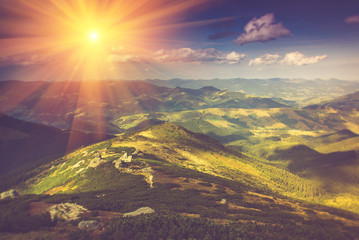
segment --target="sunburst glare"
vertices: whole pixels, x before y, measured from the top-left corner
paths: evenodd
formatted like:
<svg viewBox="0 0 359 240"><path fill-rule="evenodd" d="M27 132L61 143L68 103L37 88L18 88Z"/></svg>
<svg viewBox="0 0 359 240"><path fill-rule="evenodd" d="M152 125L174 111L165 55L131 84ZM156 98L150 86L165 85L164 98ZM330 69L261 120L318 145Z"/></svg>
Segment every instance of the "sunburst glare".
<svg viewBox="0 0 359 240"><path fill-rule="evenodd" d="M115 1L107 0L88 0L36 1L14 0L9 5L7 1L0 3L1 9L5 9L9 15L17 16L20 21L15 21L11 18L3 18L0 23L6 25L6 38L1 39L0 52L0 58L15 59L22 59L21 65L25 67L22 73L29 80L49 80L82 81L81 86L76 100L74 112L78 112L82 109L91 109L91 114L95 115L96 123L90 131L101 133L106 132L104 114L101 105L104 101L101 84L91 84L91 80L101 80L113 77L111 70L115 69L116 79L124 78L130 68L137 73L151 67L146 63L141 63L138 59L142 54L162 48L163 41L168 33L169 25L173 25L171 29L182 27L180 22L181 16L186 10L204 2L204 0L185 0L177 1L155 0L151 1L143 0L128 1L122 0ZM72 129L83 129L86 116L75 114L72 120ZM24 99L32 94L37 89L29 89L20 99ZM41 100L33 105L34 110L45 104ZM9 111L22 101L19 101L10 107ZM70 142L76 141L71 135ZM121 64L126 61L127 65Z"/></svg>
<svg viewBox="0 0 359 240"><path fill-rule="evenodd" d="M92 42L97 42L99 39L99 33L97 31L93 31L89 33L89 40Z"/></svg>

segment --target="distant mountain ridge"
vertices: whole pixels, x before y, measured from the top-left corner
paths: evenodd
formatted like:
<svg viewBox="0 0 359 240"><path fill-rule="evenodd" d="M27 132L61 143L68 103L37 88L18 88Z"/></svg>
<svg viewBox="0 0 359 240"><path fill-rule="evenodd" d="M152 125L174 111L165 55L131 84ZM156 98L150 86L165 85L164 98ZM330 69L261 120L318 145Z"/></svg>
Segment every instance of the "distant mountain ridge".
<svg viewBox="0 0 359 240"><path fill-rule="evenodd" d="M162 80L154 79L145 80L145 81L159 86L170 87L177 87L197 89L206 86L212 86L221 90L228 89L231 91L238 91L246 94L260 97L275 98L281 98L285 100L294 101L301 106L317 103L351 93L354 91L359 90L359 82L347 81L335 79L324 80L320 79L311 80L301 79L274 78L268 79L254 79L232 78L230 79L217 79L201 80L179 79Z"/></svg>
<svg viewBox="0 0 359 240"><path fill-rule="evenodd" d="M110 122L120 116L142 113L157 112L157 111L168 112L197 109L203 109L215 107L230 108L276 108L285 107L286 105L267 98L250 97L242 93L220 90L208 86L200 89L174 88L161 87L141 81L103 81L81 82L32 82L9 81L0 83L0 111L6 112L10 116L25 120L67 129L71 128L99 132L117 133L121 131Z"/></svg>
<svg viewBox="0 0 359 240"><path fill-rule="evenodd" d="M335 99L319 104L307 106L306 108L311 109L323 109L330 108L338 110L348 111L355 110L359 110L359 91L357 91L357 92L339 97Z"/></svg>

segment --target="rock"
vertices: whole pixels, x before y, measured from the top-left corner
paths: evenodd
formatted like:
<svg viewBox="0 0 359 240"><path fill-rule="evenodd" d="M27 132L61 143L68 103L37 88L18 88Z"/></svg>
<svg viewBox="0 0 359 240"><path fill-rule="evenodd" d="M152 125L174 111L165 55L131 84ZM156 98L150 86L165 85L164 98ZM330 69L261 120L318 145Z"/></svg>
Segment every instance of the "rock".
<svg viewBox="0 0 359 240"><path fill-rule="evenodd" d="M7 191L1 193L0 198L1 199L10 198L14 198L20 195L18 193L15 189L11 189Z"/></svg>
<svg viewBox="0 0 359 240"><path fill-rule="evenodd" d="M80 160L80 161L76 163L76 164L71 167L71 169L77 168L81 166L85 161L84 160Z"/></svg>
<svg viewBox="0 0 359 240"><path fill-rule="evenodd" d="M150 188L153 188L153 175L149 175L148 177L148 181L150 185Z"/></svg>
<svg viewBox="0 0 359 240"><path fill-rule="evenodd" d="M83 168L79 169L76 173L77 174L85 170L87 168Z"/></svg>
<svg viewBox="0 0 359 240"><path fill-rule="evenodd" d="M127 152L124 152L122 156L121 155L120 160L122 160L124 162L128 163L132 161L132 155L130 155L128 156Z"/></svg>
<svg viewBox="0 0 359 240"><path fill-rule="evenodd" d="M222 199L220 203L221 204L226 204L227 202L227 200L226 199Z"/></svg>
<svg viewBox="0 0 359 240"><path fill-rule="evenodd" d="M96 220L85 220L87 221L82 221L78 224L78 228L82 230L96 230L100 228L101 227L101 223Z"/></svg>
<svg viewBox="0 0 359 240"><path fill-rule="evenodd" d="M140 170L142 171L144 176L145 176L145 180L150 186L150 188L153 188L153 180L154 176L152 174L153 171L151 167L147 167Z"/></svg>
<svg viewBox="0 0 359 240"><path fill-rule="evenodd" d="M80 215L89 211L88 210L80 205L69 203L59 203L61 204L56 204L50 207L48 210L50 214L52 222L55 218L59 219L63 219L67 221L69 221L79 219L79 215Z"/></svg>
<svg viewBox="0 0 359 240"><path fill-rule="evenodd" d="M130 155L128 156L127 152L124 152L122 156L118 159L113 161L114 165L115 163L115 168L120 169L120 167L121 167L123 163L130 163L132 160L132 155Z"/></svg>
<svg viewBox="0 0 359 240"><path fill-rule="evenodd" d="M143 207L141 208L140 208L132 212L126 213L122 216L125 217L132 217L137 216L143 214L150 214L155 212L156 211L149 207Z"/></svg>
<svg viewBox="0 0 359 240"><path fill-rule="evenodd" d="M122 165L122 160L120 159L116 159L118 160L114 160L113 163L115 164L115 168L117 169L121 169L120 168Z"/></svg>
<svg viewBox="0 0 359 240"><path fill-rule="evenodd" d="M93 158L90 162L88 166L88 167L95 168L101 164L107 162L103 160L100 159L102 158Z"/></svg>

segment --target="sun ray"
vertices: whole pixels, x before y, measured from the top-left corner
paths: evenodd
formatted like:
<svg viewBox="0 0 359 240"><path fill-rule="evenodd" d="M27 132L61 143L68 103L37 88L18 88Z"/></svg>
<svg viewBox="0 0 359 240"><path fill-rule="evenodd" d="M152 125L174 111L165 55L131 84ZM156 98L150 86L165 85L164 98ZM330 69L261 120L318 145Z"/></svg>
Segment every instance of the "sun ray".
<svg viewBox="0 0 359 240"><path fill-rule="evenodd" d="M130 55L141 57L143 55L150 56L155 51L162 48L163 40L171 29L178 29L206 23L193 23L181 22L181 14L188 10L204 3L209 0L134 0L130 1L124 0L40 0L36 1L20 0L12 0L10 5L8 0L0 2L0 7L8 12L10 17L2 18L0 25L5 26L4 38L0 38L0 59L6 59L16 66L22 66L21 71L17 74L26 75L29 80L60 80L68 82L75 80L82 81L74 109L74 113L85 108L93 114L96 124L87 129L101 134L106 132L105 111L101 105L104 101L114 105L120 95L124 98L138 94L139 89L133 87L119 90L107 89L97 83L92 83L88 80L101 80L109 78L115 72L115 78L130 78L132 72L143 72L147 69L162 70L145 62L127 62L126 65L118 64L108 61L108 57L120 46L124 48L123 56ZM72 129L83 129L85 122L81 116L75 114L72 123ZM29 89L11 105L10 110L38 89ZM46 106L43 99L33 105L34 110ZM68 83L66 89L58 89L60 95L72 88L72 84ZM69 147L76 141L75 134L69 141ZM53 92L56 87L52 86L46 91ZM93 100L97 101L95 105L88 104ZM115 71L111 72L111 67L115 67ZM120 57L123 52L116 52ZM134 108L141 108L140 104ZM207 23L213 21L208 19Z"/></svg>

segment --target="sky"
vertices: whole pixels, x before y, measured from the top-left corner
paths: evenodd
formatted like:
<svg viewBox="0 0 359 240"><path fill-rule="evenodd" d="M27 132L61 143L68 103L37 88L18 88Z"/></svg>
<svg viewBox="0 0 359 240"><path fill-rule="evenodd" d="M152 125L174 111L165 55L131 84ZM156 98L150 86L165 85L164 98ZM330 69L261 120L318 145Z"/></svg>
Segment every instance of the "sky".
<svg viewBox="0 0 359 240"><path fill-rule="evenodd" d="M359 81L359 0L271 0L150 0L0 0L0 80L42 80L51 81L62 80L66 81L116 79L162 79L181 78L188 79L239 78L275 78L336 79Z"/></svg>

